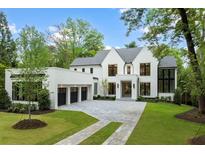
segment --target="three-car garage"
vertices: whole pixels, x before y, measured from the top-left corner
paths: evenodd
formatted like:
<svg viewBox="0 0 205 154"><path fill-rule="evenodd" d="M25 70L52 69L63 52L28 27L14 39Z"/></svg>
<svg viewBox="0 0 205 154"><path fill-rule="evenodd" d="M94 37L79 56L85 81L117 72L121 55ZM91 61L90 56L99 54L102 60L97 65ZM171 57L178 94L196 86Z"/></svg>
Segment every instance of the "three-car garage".
<svg viewBox="0 0 205 154"><path fill-rule="evenodd" d="M48 89L51 102L51 108L54 109L58 109L59 106L66 105L87 100L92 100L93 98L92 87L93 89L93 75L89 73L73 71L67 69L54 67L49 67L47 68L41 72L41 76L43 73L47 77L45 81L42 81L42 88L44 88ZM7 69L5 73L6 83L6 87L5 87L10 97L12 98L12 84L13 80L11 76L14 75L20 75L21 73L20 69Z"/></svg>
<svg viewBox="0 0 205 154"><path fill-rule="evenodd" d="M76 87L68 86L66 87L59 87L58 90L58 106L67 105L65 104L70 104L83 101L87 100L89 96L88 97L88 92L89 86L80 86Z"/></svg>

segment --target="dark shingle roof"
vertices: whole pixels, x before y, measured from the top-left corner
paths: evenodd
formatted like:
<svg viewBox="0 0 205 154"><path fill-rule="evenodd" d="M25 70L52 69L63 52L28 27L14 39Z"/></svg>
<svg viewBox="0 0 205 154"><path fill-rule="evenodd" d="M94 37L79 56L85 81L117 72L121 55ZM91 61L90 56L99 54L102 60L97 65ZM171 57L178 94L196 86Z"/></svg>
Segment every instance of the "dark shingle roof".
<svg viewBox="0 0 205 154"><path fill-rule="evenodd" d="M94 57L78 58L77 58L72 62L71 66L77 66L94 65L100 65L103 61L105 57L106 57L110 50L102 50L104 51L99 51ZM126 63L131 63L139 53L142 49L142 47L138 47L140 48L129 48L115 49L120 56L124 61Z"/></svg>
<svg viewBox="0 0 205 154"><path fill-rule="evenodd" d="M159 68L162 68L169 67L167 68L172 67L177 67L176 60L173 56L166 56L160 60L159 63Z"/></svg>
<svg viewBox="0 0 205 154"><path fill-rule="evenodd" d="M125 63L129 63L133 62L133 61L143 48L141 47L137 47L139 48L128 48L116 49L116 50L124 61Z"/></svg>
<svg viewBox="0 0 205 154"><path fill-rule="evenodd" d="M72 62L71 66L79 66L83 65L81 66L90 65L100 65L109 52L109 50L102 50L104 51L100 51L93 57L77 58Z"/></svg>

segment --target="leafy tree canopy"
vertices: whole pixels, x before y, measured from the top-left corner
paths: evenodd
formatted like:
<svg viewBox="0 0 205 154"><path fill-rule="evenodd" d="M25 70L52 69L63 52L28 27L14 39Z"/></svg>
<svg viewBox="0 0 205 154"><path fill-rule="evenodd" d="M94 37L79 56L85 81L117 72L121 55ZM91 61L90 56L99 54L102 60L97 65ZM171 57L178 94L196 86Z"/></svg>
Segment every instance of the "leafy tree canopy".
<svg viewBox="0 0 205 154"><path fill-rule="evenodd" d="M56 48L57 56L58 57L57 62L57 66L62 67L68 68L71 62L77 57L82 57L93 56L97 53L96 52L104 48L103 41L103 35L100 33L95 29L86 21L79 19L73 20L72 18L68 18L65 23L55 26L58 32L50 33L49 36L51 38L51 42L53 42Z"/></svg>
<svg viewBox="0 0 205 154"><path fill-rule="evenodd" d="M128 48L133 48L137 47L137 45L135 41L133 41L127 44L125 44L125 47Z"/></svg>
<svg viewBox="0 0 205 154"><path fill-rule="evenodd" d="M14 40L12 39L12 35L9 29L8 23L6 17L4 13L0 11L0 63L1 63L7 66L14 67L16 66L16 56L17 58L16 50L16 46Z"/></svg>

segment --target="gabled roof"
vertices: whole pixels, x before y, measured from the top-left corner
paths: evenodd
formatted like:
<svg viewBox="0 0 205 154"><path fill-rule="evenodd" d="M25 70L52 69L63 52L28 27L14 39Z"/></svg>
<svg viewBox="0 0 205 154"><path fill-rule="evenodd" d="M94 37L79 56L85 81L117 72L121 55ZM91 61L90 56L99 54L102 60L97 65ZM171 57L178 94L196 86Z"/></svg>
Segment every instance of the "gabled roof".
<svg viewBox="0 0 205 154"><path fill-rule="evenodd" d="M101 64L110 51L111 50L105 50L97 52L97 54L93 57L77 58L72 62L71 66L82 66L97 65L101 65ZM136 48L128 48L114 49L119 55L125 63L132 63L134 59L138 56L138 54L142 51L143 47L138 47ZM176 63L176 59L172 56L167 56L159 60L159 66L160 68L171 67L177 67Z"/></svg>
<svg viewBox="0 0 205 154"><path fill-rule="evenodd" d="M121 57L125 63L129 63L133 62L133 61L137 56L143 48L144 47L139 47L135 48L126 48L116 49L116 50Z"/></svg>
<svg viewBox="0 0 205 154"><path fill-rule="evenodd" d="M100 65L109 52L109 50L105 50L97 52L97 54L93 57L77 58L72 62L71 66L79 66L94 65Z"/></svg>
<svg viewBox="0 0 205 154"><path fill-rule="evenodd" d="M173 68L177 67L176 60L173 56L165 56L167 57L163 57L159 62L159 68L170 68L175 67Z"/></svg>
<svg viewBox="0 0 205 154"><path fill-rule="evenodd" d="M97 52L97 54L93 57L80 58L76 58L72 63L71 66L78 66L95 65L100 65L103 61L109 52L111 50L105 50ZM140 52L142 49L142 47L138 47L140 48L129 48L113 49L118 53L125 63L131 63Z"/></svg>

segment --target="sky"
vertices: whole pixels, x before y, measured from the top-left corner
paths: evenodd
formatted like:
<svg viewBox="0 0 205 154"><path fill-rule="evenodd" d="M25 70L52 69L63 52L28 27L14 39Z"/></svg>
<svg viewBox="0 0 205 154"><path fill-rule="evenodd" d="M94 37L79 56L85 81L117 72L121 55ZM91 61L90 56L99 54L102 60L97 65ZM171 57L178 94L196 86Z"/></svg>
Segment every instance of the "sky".
<svg viewBox="0 0 205 154"><path fill-rule="evenodd" d="M114 47L117 48L121 48L125 46L123 45L129 43L132 41L136 41L138 46L142 46L144 42L139 42L137 38L141 36L145 30L144 29L140 29L130 34L130 36L126 37L127 28L122 20L120 20L121 14L125 9L110 9L105 9L0 9L2 11L6 14L10 29L15 37L17 37L19 32L25 25L34 26L41 32L45 32L53 28L52 26L65 22L68 17L75 19L79 18L88 21L92 26L92 27L96 29L104 35L104 44L106 48Z"/></svg>

